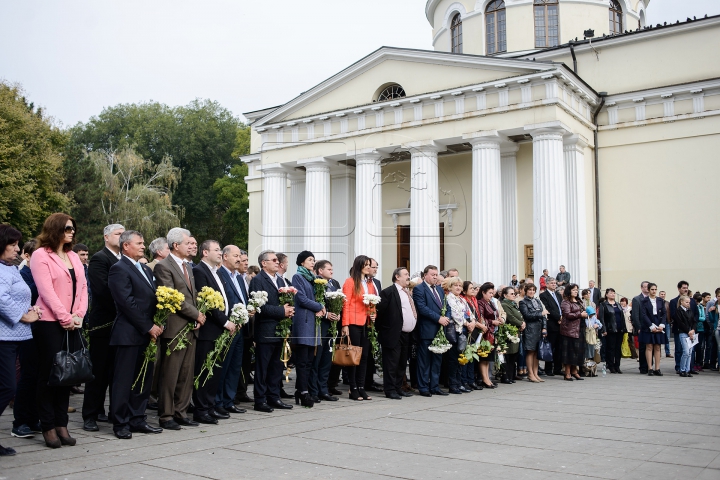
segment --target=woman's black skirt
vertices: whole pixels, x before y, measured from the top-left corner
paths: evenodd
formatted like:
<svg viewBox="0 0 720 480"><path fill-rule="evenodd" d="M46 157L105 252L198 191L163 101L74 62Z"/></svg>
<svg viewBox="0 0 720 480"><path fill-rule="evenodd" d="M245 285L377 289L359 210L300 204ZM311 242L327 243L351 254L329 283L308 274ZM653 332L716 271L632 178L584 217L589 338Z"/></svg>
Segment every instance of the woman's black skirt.
<svg viewBox="0 0 720 480"><path fill-rule="evenodd" d="M584 363L585 355L585 341L581 338L574 338L562 335L561 336L561 359L563 364L568 365L575 365L579 366Z"/></svg>

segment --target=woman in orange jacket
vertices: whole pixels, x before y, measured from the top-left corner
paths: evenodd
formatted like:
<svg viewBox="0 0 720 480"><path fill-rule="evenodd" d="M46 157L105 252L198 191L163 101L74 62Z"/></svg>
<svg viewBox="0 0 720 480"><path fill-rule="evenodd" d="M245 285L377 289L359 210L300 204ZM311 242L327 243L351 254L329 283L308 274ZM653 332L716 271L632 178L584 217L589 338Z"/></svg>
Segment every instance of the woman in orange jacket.
<svg viewBox="0 0 720 480"><path fill-rule="evenodd" d="M350 386L349 398L355 400L371 400L364 389L366 371L370 347L368 335L369 322L374 322L376 314L368 315L368 305L363 303L363 295L368 294L378 295L370 274L371 261L369 257L362 255L355 258L350 273L350 277L345 281L342 290L346 297L342 315L342 336L349 336L350 341L353 345L362 347L362 354L359 366L347 368Z"/></svg>

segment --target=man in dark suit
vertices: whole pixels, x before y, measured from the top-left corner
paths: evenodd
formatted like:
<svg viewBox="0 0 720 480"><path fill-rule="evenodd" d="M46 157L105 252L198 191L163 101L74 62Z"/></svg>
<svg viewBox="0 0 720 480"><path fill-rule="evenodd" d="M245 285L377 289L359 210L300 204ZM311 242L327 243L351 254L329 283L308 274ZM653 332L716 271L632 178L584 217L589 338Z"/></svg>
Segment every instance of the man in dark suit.
<svg viewBox="0 0 720 480"><path fill-rule="evenodd" d="M197 330L205 323L206 317L198 311L196 300L198 291L195 286L193 273L186 260L190 246L190 234L188 230L177 227L170 230L166 236L171 253L155 266L154 272L158 286L164 286L178 290L185 298L178 312L169 316L160 342L161 356L171 347L171 355L163 357L161 364L158 394L158 414L160 418L160 426L165 429L180 430L182 425L189 426L198 426L197 422L187 417L187 410L191 399L194 383L194 364L197 341ZM172 342L173 338L189 324L194 324L194 329L189 335L187 348L176 350L177 342Z"/></svg>
<svg viewBox="0 0 720 480"><path fill-rule="evenodd" d="M120 237L122 258L111 267L108 276L108 283L111 288L111 294L116 304L117 312L111 334L110 343L115 352L110 405L114 433L118 439L132 439L132 432L153 433L161 433L163 429L147 425L145 412L152 383L154 363L148 363L146 377L133 386L144 360L144 353L151 340L156 341L163 329L152 322L156 311L155 285L152 270L138 261L143 256L145 248L142 235L138 231L127 230Z"/></svg>
<svg viewBox="0 0 720 480"><path fill-rule="evenodd" d="M678 302L680 297L684 295L688 295L689 287L689 283L683 280L677 283L678 296L673 299L669 302L669 315L672 321L672 332L674 341L675 349L674 355L675 359L675 369L676 373L680 373L680 361L682 357L682 344L679 336L680 332L677 327L678 323ZM699 320L699 312L696 301L691 296L690 301L690 309L696 324ZM642 348L641 352L645 352L645 348Z"/></svg>
<svg viewBox="0 0 720 480"><path fill-rule="evenodd" d="M382 347L383 377L383 387L386 397L393 399L400 399L404 396L412 396L412 393L402 391L402 384L407 365L408 353L411 341L411 335L417 322L417 314L413 300L408 290L410 277L407 268L399 267L393 273L393 285L380 292L381 301L378 305L378 310L375 324L378 331L378 340Z"/></svg>
<svg viewBox="0 0 720 480"><path fill-rule="evenodd" d="M639 335L641 327L640 315L642 306L641 305L643 299L649 295L648 286L649 282L644 280L641 284L641 294L632 299L631 319L634 335ZM645 343L639 343L638 353L639 359L639 370L641 374L648 374L648 366L645 354Z"/></svg>
<svg viewBox="0 0 720 480"><path fill-rule="evenodd" d="M246 413L246 410L235 406L234 401L242 375L244 348L246 339L242 331L235 333L232 342L222 366L215 401L215 410L220 413ZM220 277L224 282L226 288L225 292L228 300L230 310L238 303L248 306L248 295L243 275L248 270L248 257L246 252L233 245L228 245L223 248L223 262L217 272ZM247 326L241 329L246 330Z"/></svg>
<svg viewBox="0 0 720 480"><path fill-rule="evenodd" d="M547 338L552 347L553 357L554 362L545 362L545 366L544 371L547 376L561 375L562 369L560 342L560 332L561 310L560 306L562 302L562 298L557 291L557 283L556 279L549 277L546 282L546 290L539 295L539 298L548 312L547 319Z"/></svg>
<svg viewBox="0 0 720 480"><path fill-rule="evenodd" d="M110 269L120 259L120 248L119 239L125 228L118 224L111 224L104 228L104 235L105 247L93 255L89 263L88 271L89 287L93 293L91 305L88 316L88 328L90 340L89 348L93 371L94 379L86 383L82 407L83 429L87 431L98 431L97 420L108 421L104 408L106 392L110 384L110 379L113 367L113 349L109 348L113 322L116 316L116 307L108 283L108 277Z"/></svg>
<svg viewBox="0 0 720 480"><path fill-rule="evenodd" d="M258 262L262 270L252 280L250 284L250 293L257 291L265 291L268 295L268 301L255 316L256 367L254 382L254 411L271 412L276 408L291 410L292 406L281 401L280 394L283 365L280 359L283 343L282 339L274 334L280 320L294 316L294 308L288 305L280 305L278 289L286 286L284 280L277 275L279 262L277 256L274 251L266 250L259 255Z"/></svg>
<svg viewBox="0 0 720 480"><path fill-rule="evenodd" d="M318 348L313 361L309 379L309 392L315 402L324 400L329 401L337 401L337 397L331 396L328 385L328 381L332 365L332 351L329 343L333 341L327 334L332 323L336 323L340 321L342 315L327 312L325 317L321 321L320 335L321 337L321 344ZM332 263L327 260L320 260L315 263L314 272L317 276L328 281L326 288L326 292L333 292L342 289L338 281L332 278L334 272Z"/></svg>
<svg viewBox="0 0 720 480"><path fill-rule="evenodd" d="M590 290L590 296L591 300L596 306L597 307L600 303L602 297L600 289L596 287L595 282L594 280L590 280L588 289Z"/></svg>
<svg viewBox="0 0 720 480"><path fill-rule="evenodd" d="M204 287L211 288L222 295L224 304L222 309L212 309L207 312L207 321L199 328L196 351L194 375L198 377L206 360L207 356L214 348L216 339L227 329L232 335L236 329L234 323L229 320L230 306L226 293L228 289L223 279L218 275L217 271L222 262L222 250L218 242L214 240L205 240L202 244L200 249L202 259L193 269L195 280L195 285L199 292ZM193 392L193 400L195 408L192 418L197 422L207 424L218 424L217 420L230 418L227 412L217 411L215 405L215 398L219 384L220 372L214 365L212 369L199 378L199 385Z"/></svg>
<svg viewBox="0 0 720 480"><path fill-rule="evenodd" d="M438 268L432 265L427 265L423 271L423 281L413 289L413 299L415 303L417 313L418 347L417 370L418 388L420 395L429 397L433 394L444 395L449 395L439 388L439 380L442 356L434 353L428 349L439 329L449 323L449 318L442 314L444 299L444 293L441 287L437 286Z"/></svg>

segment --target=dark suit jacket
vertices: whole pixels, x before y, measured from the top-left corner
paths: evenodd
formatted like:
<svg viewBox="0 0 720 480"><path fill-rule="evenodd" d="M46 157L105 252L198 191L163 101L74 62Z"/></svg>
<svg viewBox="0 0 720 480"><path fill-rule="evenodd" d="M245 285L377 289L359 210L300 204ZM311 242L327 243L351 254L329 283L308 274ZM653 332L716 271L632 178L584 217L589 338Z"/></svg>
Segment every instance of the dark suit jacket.
<svg viewBox="0 0 720 480"><path fill-rule="evenodd" d="M640 321L641 313L641 303L644 297L642 293L632 299L631 310L631 322L633 326L633 334L637 336L641 329L641 319Z"/></svg>
<svg viewBox="0 0 720 480"><path fill-rule="evenodd" d="M182 269L176 262L171 254L156 264L154 271L157 285L176 289L186 297L182 304L181 309L176 313L169 316L166 327L162 335L163 339L172 339L189 323L193 323L197 320L199 313L196 302L197 294L197 289L195 288L193 270L189 266L187 267L190 284L186 282ZM197 337L197 331L193 331L194 336Z"/></svg>
<svg viewBox="0 0 720 480"><path fill-rule="evenodd" d="M383 347L390 348L396 348L399 344L403 324L402 305L400 295L395 283L380 292L381 301L378 305L375 325L378 332L378 338L379 342Z"/></svg>
<svg viewBox="0 0 720 480"><path fill-rule="evenodd" d="M89 281L88 288L93 292L91 304L88 317L88 328L92 329L112 321L116 318L116 307L108 283L109 269L119 261L106 247L104 247L92 256L89 263L88 272L88 277ZM90 337L110 337L112 328L108 327L89 332Z"/></svg>
<svg viewBox="0 0 720 480"><path fill-rule="evenodd" d="M153 271L144 265L142 267L145 273L145 279L142 275L128 258L122 257L120 261L116 262L110 269L108 276L111 294L116 304L116 317L111 333L110 346L143 346L149 341L149 331L153 326L153 318L156 312L156 306L157 302L155 292L156 287L153 278Z"/></svg>
<svg viewBox="0 0 720 480"><path fill-rule="evenodd" d="M600 304L601 297L601 293L599 288L595 287L591 290L591 299L592 301L596 306Z"/></svg>
<svg viewBox="0 0 720 480"><path fill-rule="evenodd" d="M641 306L640 315L641 327L641 331L646 332L651 332L650 327L652 323L658 326L665 323L665 330L667 333L667 315L665 309L665 303L662 298L656 297L655 300L657 307L657 316L653 315L653 309L651 297L646 297L640 302Z"/></svg>
<svg viewBox="0 0 720 480"><path fill-rule="evenodd" d="M283 340L279 337L275 336L275 330L280 320L285 318L284 306L279 304L279 294L274 282L264 270L260 270L262 271L252 279L250 283L250 292L261 291L266 291L268 294L268 302L261 308L261 312L255 314L255 334L254 336L256 343L278 343ZM283 280L278 278L278 287L286 286Z"/></svg>
<svg viewBox="0 0 720 480"><path fill-rule="evenodd" d="M377 292L381 292L382 289L380 280L376 279L378 278L373 278L373 281Z"/></svg>
<svg viewBox="0 0 720 480"><path fill-rule="evenodd" d="M432 340L437 333L440 327L439 320L441 316L441 309L427 284L423 281L413 289L413 299L415 304L418 317L416 327L420 340ZM440 286L434 286L439 296L442 305L444 302L444 292Z"/></svg>
<svg viewBox="0 0 720 480"><path fill-rule="evenodd" d="M220 267L218 271L219 276L221 277L227 286L226 293L231 308L238 303L247 304L243 299L249 299L249 295L246 288L246 284L244 278L240 277L238 279L238 283L240 287L242 295L238 291L235 286L235 284L232 280L230 275L224 267ZM252 338L254 327L254 316L250 316L248 323L241 328L244 338Z"/></svg>
<svg viewBox="0 0 720 480"><path fill-rule="evenodd" d="M547 321L547 328L548 332L559 332L560 328L559 321L561 317L561 311L558 304L562 305L562 298L556 291L554 294L558 302L556 303L551 296L552 294L550 291L546 290L539 295L540 300L548 312Z"/></svg>
<svg viewBox="0 0 720 480"><path fill-rule="evenodd" d="M213 309L206 312L206 322L198 331L198 339L212 341L216 340L225 329L225 325L228 321L228 317L223 310ZM195 279L195 285L198 291L207 286L220 293L220 287L212 274L208 265L201 261L193 268L193 272ZM223 291L227 292L228 288L222 277L218 276L222 284ZM225 305L228 309L232 308L232 305Z"/></svg>

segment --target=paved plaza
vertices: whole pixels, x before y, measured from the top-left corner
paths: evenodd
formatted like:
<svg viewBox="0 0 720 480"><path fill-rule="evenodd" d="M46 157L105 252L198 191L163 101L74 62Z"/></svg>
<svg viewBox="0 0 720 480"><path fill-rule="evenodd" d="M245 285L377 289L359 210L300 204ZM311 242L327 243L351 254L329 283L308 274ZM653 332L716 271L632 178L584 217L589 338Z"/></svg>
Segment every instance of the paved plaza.
<svg viewBox="0 0 720 480"><path fill-rule="evenodd" d="M51 450L44 446L41 435L29 440L10 437L12 409L0 417L0 444L16 448L17 456L0 458L0 479L107 479L374 478L428 479L432 478L555 479L575 478L720 480L720 375L716 372L704 373L687 380L673 374L672 359L663 359L664 378L638 375L636 360L623 359L624 374L566 382L561 377L547 378L545 384L522 383L455 396L390 400L376 394L371 402L352 402L345 396L338 402L323 402L314 408L264 414L251 411L218 424L153 435L135 434L130 442L114 438L110 425L100 423L101 431L93 435L82 431L80 412L71 414L70 432L79 440L77 446ZM71 396L71 404L79 409L83 398ZM150 417L150 422L157 425L157 417Z"/></svg>

